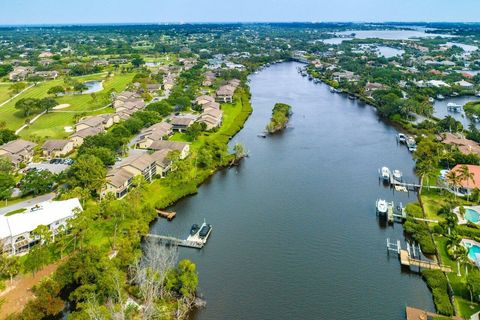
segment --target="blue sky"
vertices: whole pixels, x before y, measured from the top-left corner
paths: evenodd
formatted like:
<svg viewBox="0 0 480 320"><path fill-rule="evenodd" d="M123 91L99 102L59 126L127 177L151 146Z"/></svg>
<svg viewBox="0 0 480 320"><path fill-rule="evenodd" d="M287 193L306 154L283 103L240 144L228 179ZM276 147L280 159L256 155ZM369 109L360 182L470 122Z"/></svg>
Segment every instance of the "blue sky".
<svg viewBox="0 0 480 320"><path fill-rule="evenodd" d="M140 22L234 22L307 21L311 22L330 21L462 21L475 22L480 21L480 0L0 0L0 24L47 24L70 23L117 23Z"/></svg>

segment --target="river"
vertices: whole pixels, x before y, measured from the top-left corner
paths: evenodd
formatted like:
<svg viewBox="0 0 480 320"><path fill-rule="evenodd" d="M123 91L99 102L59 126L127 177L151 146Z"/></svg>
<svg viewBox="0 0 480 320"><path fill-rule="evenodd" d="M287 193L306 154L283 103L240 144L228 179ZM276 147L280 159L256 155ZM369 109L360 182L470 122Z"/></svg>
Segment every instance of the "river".
<svg viewBox="0 0 480 320"><path fill-rule="evenodd" d="M207 306L193 315L195 319L332 319L398 320L403 318L405 305L433 310L432 297L419 275L402 269L397 258L386 254L386 238L403 239L402 225L387 226L375 216L375 202L378 197L405 203L416 200L413 194L393 194L391 190L379 185L377 169L384 165L403 170L407 180L415 181L412 158L406 148L395 144L395 129L381 121L373 108L330 92L325 85L315 84L297 73L298 63L282 63L270 67L250 77L253 111L244 128L231 142L242 142L251 154L240 167L219 172L200 188L198 194L181 200L172 208L178 212L173 223L158 219L150 232L185 238L192 223L201 223L205 219L215 227L209 241L203 250L180 249L180 257L192 259L197 265L200 282L199 290L207 301ZM292 105L294 113L289 128L282 133L265 139L257 137L269 120L272 107L277 101Z"/></svg>

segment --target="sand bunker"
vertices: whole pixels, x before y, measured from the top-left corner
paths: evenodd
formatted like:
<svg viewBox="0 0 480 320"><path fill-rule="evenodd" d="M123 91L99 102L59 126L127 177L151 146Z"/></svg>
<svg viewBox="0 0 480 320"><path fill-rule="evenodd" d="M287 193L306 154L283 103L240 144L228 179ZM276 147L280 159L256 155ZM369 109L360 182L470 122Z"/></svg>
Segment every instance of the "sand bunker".
<svg viewBox="0 0 480 320"><path fill-rule="evenodd" d="M58 105L54 107L53 106L53 110L57 110L64 109L70 107L70 104L61 104L59 105Z"/></svg>

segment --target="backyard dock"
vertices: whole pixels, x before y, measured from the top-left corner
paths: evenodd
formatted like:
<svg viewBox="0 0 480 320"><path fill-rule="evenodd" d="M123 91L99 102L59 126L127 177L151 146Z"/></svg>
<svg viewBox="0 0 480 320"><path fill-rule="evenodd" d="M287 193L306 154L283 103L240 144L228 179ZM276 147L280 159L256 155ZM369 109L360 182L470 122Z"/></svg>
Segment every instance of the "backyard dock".
<svg viewBox="0 0 480 320"><path fill-rule="evenodd" d="M176 245L182 247L192 248L197 249L201 249L204 247L205 243L197 241L191 241L186 239L184 240L172 237L166 236L157 235L151 234L149 234L145 237L157 240L162 243L173 245Z"/></svg>
<svg viewBox="0 0 480 320"><path fill-rule="evenodd" d="M400 241L398 240L395 242L391 242L390 239L387 239L387 252L395 252L399 257L400 262L402 266L412 267L418 267L419 269L440 270L444 272L451 272L452 270L449 266L442 265L437 262L429 260L422 260L422 256L421 251L419 246L411 245L407 243L407 249L402 249Z"/></svg>
<svg viewBox="0 0 480 320"><path fill-rule="evenodd" d="M175 217L176 216L176 212L172 211L164 211L157 209L156 210L157 214L161 217L167 219L168 221L172 221Z"/></svg>

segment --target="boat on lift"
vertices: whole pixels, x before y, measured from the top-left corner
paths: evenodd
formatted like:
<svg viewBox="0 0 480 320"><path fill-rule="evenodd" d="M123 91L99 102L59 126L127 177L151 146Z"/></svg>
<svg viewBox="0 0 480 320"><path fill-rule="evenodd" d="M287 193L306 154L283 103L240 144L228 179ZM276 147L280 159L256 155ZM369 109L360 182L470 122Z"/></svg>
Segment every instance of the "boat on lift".
<svg viewBox="0 0 480 320"><path fill-rule="evenodd" d="M394 171L393 169L392 175L395 180L399 182L402 182L403 178L403 175L401 171L396 169Z"/></svg>
<svg viewBox="0 0 480 320"><path fill-rule="evenodd" d="M381 175L382 179L386 181L390 181L391 173L390 169L387 167L382 167L381 170Z"/></svg>
<svg viewBox="0 0 480 320"><path fill-rule="evenodd" d="M388 206L387 201L382 199L378 199L376 203L376 209L378 214L386 214L388 210Z"/></svg>

